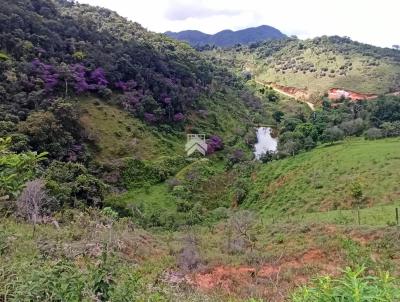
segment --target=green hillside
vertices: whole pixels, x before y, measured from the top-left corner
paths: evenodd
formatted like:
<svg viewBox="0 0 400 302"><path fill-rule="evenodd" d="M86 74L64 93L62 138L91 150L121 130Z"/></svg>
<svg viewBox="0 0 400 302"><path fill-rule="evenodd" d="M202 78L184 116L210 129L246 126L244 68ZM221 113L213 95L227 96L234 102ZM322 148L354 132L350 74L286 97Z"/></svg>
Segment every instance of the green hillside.
<svg viewBox="0 0 400 302"><path fill-rule="evenodd" d="M318 38L306 40L290 39L253 44L248 47L242 46L235 48L230 51L216 51L219 56L235 65L241 70L250 70L258 81L273 82L283 85L302 89L306 88L310 92L325 93L328 89L337 87L364 93L382 94L400 90L399 84L400 74L400 52L394 49L382 48L355 42L347 38L322 36Z"/></svg>
<svg viewBox="0 0 400 302"><path fill-rule="evenodd" d="M250 193L245 202L246 207L260 211L266 216L284 214L293 215L342 209L366 208L380 205L399 204L400 200L398 181L400 174L400 159L398 151L400 147L400 139L389 139L374 141L368 141L357 139L342 142L334 145L323 145L311 151L284 160L276 161L260 167L252 178ZM358 196L358 189L362 196Z"/></svg>

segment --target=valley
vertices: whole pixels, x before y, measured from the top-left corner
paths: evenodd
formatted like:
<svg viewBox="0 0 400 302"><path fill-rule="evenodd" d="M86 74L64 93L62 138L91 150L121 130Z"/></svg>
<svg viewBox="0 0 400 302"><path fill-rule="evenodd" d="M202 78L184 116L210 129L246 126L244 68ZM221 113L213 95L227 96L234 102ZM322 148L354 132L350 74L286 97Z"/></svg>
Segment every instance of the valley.
<svg viewBox="0 0 400 302"><path fill-rule="evenodd" d="M0 11L0 224L0 301L22 302L129 302L133 301L162 302L172 301L204 302L329 302L400 301L400 95L400 51L356 42L347 37L325 36L303 40L267 26L207 35L194 31L163 34L152 32L108 9L66 0L6 0ZM208 152L188 155L185 150L188 137L195 134L203 138Z"/></svg>

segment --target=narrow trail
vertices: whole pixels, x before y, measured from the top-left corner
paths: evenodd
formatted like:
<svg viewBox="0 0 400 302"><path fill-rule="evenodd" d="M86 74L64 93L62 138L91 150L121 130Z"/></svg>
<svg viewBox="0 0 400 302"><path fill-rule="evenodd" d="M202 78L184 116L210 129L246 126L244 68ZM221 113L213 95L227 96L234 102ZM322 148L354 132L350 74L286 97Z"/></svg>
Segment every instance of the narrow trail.
<svg viewBox="0 0 400 302"><path fill-rule="evenodd" d="M292 95L286 92L285 92L278 88L271 86L268 85L260 81L256 80L254 80L256 83L264 86L268 86L272 88L272 89L280 94L284 95L288 97L293 98L298 101L303 103L307 104L309 108L313 111L315 111L315 105L310 102L303 100Z"/></svg>

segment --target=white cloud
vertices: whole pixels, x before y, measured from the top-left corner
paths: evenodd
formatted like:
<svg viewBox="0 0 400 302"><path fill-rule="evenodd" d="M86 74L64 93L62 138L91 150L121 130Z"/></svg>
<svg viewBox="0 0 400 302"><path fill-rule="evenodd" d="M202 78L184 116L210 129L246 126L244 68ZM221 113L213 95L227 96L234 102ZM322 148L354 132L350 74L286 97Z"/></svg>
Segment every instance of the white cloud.
<svg viewBox="0 0 400 302"><path fill-rule="evenodd" d="M381 46L390 46L394 44L400 44L399 25L397 21L397 16L400 9L400 1L394 0L338 0L334 1L314 0L248 0L244 1L222 0L122 0L79 0L79 2L102 6L116 11L123 16L140 23L145 27L156 32L164 32L168 30L177 31L189 29L196 29L208 33L214 33L224 29L231 29L235 30L264 24L274 26L289 35L295 34L302 38L308 38L323 35L332 35L349 36L355 40Z"/></svg>

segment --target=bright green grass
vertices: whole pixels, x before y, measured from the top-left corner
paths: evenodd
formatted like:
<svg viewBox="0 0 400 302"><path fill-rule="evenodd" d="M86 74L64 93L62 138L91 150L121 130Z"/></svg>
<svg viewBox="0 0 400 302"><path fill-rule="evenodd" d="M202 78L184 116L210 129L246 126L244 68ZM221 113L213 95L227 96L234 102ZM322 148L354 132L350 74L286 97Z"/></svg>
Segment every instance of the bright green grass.
<svg viewBox="0 0 400 302"><path fill-rule="evenodd" d="M81 110L81 122L90 137L94 140L98 150L96 149L97 159L101 161L117 159L128 156L132 156L143 159L155 159L161 156L170 154L171 151L177 154L183 154L184 136L175 136L164 134L159 134L139 120L133 117L128 113L123 111L116 107L95 99L87 99L80 102Z"/></svg>
<svg viewBox="0 0 400 302"><path fill-rule="evenodd" d="M397 224L396 217L396 208L400 209L400 202L397 202L392 205L383 205L367 208L344 210L335 210L324 212L303 213L301 214L276 215L264 216L263 223L267 224L286 223L307 223L330 224L334 224L354 226L358 225L365 226L365 225L372 226L393 226Z"/></svg>
<svg viewBox="0 0 400 302"><path fill-rule="evenodd" d="M166 184L163 183L161 184L154 185L149 188L142 188L134 190L129 191L120 195L111 196L108 201L111 205L116 202L126 204L129 209L129 205L132 205L138 207L142 213L146 216L161 210L165 214L171 214L176 213L176 198L170 192Z"/></svg>
<svg viewBox="0 0 400 302"><path fill-rule="evenodd" d="M400 139L389 139L374 141L367 141L360 139L355 139L331 146L321 146L312 151L304 153L294 157L262 165L257 174L245 204L251 209L261 211L266 217L288 215L300 215L311 212L323 212L338 209L351 209L359 206L365 208L380 205L390 205L400 201L400 188L399 184L400 174ZM360 205L356 204L351 188L354 183L359 183L362 188L364 198ZM329 213L325 219L329 220Z"/></svg>

